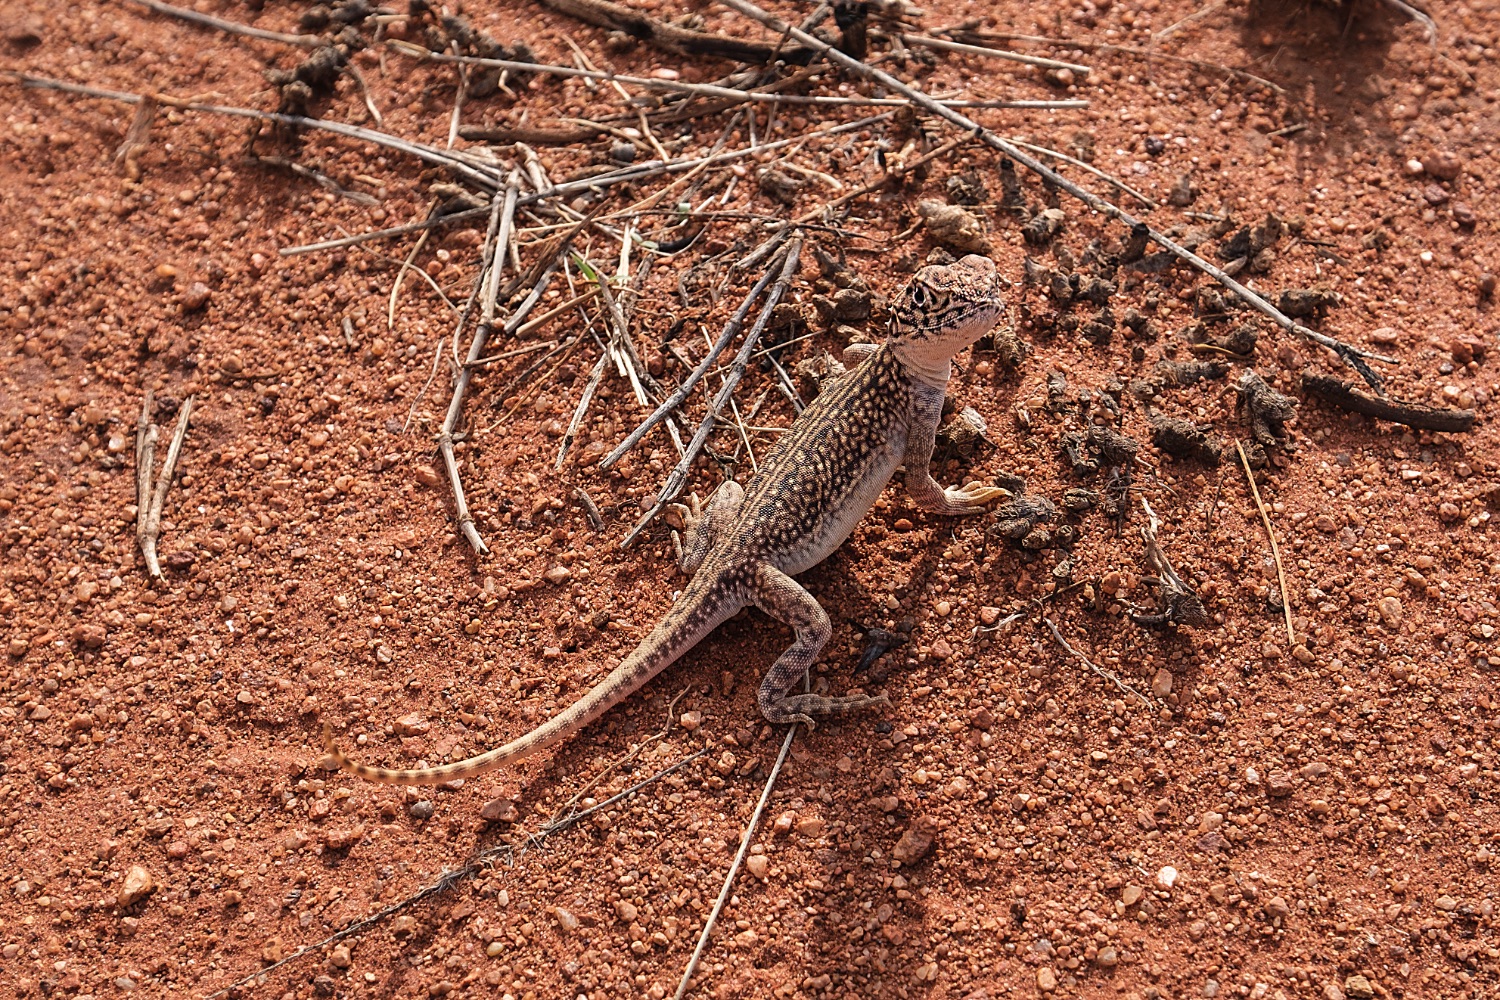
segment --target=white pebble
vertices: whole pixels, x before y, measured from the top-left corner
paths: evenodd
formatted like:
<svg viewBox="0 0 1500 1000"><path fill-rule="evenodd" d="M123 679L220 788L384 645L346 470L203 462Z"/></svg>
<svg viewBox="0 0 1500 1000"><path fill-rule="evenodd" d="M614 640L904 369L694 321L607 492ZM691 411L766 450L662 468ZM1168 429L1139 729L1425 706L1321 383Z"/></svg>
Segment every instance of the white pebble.
<svg viewBox="0 0 1500 1000"><path fill-rule="evenodd" d="M1424 164L1420 160L1413 158L1405 162L1405 171L1410 175L1420 175L1425 169Z"/></svg>
<svg viewBox="0 0 1500 1000"><path fill-rule="evenodd" d="M1167 889L1171 889L1174 885L1178 877L1178 872L1173 866L1164 866L1159 871L1157 877L1158 884Z"/></svg>

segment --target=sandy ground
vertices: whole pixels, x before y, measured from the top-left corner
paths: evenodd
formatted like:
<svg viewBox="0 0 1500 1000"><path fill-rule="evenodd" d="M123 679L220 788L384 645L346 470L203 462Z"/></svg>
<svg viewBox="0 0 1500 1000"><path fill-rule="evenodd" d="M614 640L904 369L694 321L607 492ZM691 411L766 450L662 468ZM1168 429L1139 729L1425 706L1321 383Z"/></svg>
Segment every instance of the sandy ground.
<svg viewBox="0 0 1500 1000"><path fill-rule="evenodd" d="M1187 268L1121 269L1098 301L1064 305L1043 285L1021 286L1024 256L1064 276L1118 250L1126 232L1064 196L1062 232L1034 245L1004 200L998 157L969 144L851 205L838 233L812 232L871 294L828 321L814 299L837 292L806 252L778 358L787 367L879 332L885 300L938 245L916 206L970 190L949 180L972 172L986 188L973 211L1012 290L1005 325L1032 348L1016 366L990 343L965 358L952 394L984 420L987 440L951 443L938 475L945 482L1018 476L1053 503L1093 490L1019 545L993 516L954 522L919 513L895 483L840 552L803 578L836 622L815 683L888 692L892 704L799 734L693 988L712 997L1495 997L1500 557L1488 531L1500 499L1495 403L1500 10L1491 1L1436 6L1438 41L1382 5L1207 5L1176 0L1043 1L983 8L987 30L1093 42L1016 47L1093 67L1068 85L1025 66L948 53L887 64L930 91L978 97L1087 98L1088 109L975 111L992 128L1083 157L1162 204L1144 215L1220 264L1237 231L1276 213L1284 232L1239 274L1272 299L1305 288L1316 328L1400 361L1378 367L1393 398L1477 412L1471 433L1432 433L1351 415L1302 391L1305 368L1358 379L1328 353L1256 319ZM610 365L560 474L551 466L600 349L591 335L529 372L543 345L584 331L592 305L491 349L533 348L477 375L458 452L486 557L461 540L432 445L451 391L437 354L475 277L484 220L439 232L416 251L390 318L392 286L415 237L285 258L279 249L422 218L447 172L363 142L315 132L291 141L238 119L162 107L133 168L115 159L135 112L122 103L6 84L0 148L0 521L6 555L0 587L0 993L32 997L205 996L419 890L483 849L504 848L483 873L272 972L244 996L664 997L675 990L784 735L759 721L753 693L789 635L753 611L732 621L600 723L518 767L438 789L388 789L320 769L319 716L365 759L399 766L456 759L524 732L583 693L646 633L682 585L665 524L619 548L678 454L660 430L608 474L594 466L647 412ZM678 384L758 275L724 266L766 238L765 219L803 214L862 183L954 136L939 123L899 119L695 179L726 211L689 250L659 258L632 301L632 336L665 387ZM301 59L296 48L195 27L128 4L17 2L0 13L3 65L79 84L273 110L279 97L263 72ZM574 60L713 81L731 64L610 43L606 33L535 5L468 3L472 26L561 64ZM445 146L456 74L373 46L354 57L387 133ZM153 586L135 544L134 435L146 389L165 442L187 396L194 416L160 528L166 580ZM794 413L760 358L736 396L746 430L721 426L690 482L705 495L728 473L744 479ZM1289 639L1272 552L1232 440L1253 441L1233 386L1249 365L1300 408L1256 480L1281 547L1295 640ZM613 89L538 78L464 103L464 124L542 124L621 110ZM1161 516L1160 542L1212 622L1166 631L1130 619L1158 607L1141 541L1142 498ZM1063 447L1090 427L1114 427L1141 444L1129 489L1073 469ZM678 156L751 143L750 121L719 114L656 135ZM706 755L566 831L527 841L569 802L597 802L702 749ZM540 153L555 179L649 143L622 133ZM757 143L871 112L789 106L754 117ZM207 2L212 14L292 32L306 5ZM1152 434L1163 415L1202 424L1220 454L1172 455ZM329 119L376 127L349 77L313 109ZM1158 365L1225 360L1228 374L1174 386ZM759 27L711 5L700 10L708 29L761 39ZM855 670L874 628L910 637L863 672ZM926 6L926 31L982 11L943 0ZM1253 362L1204 348L1250 324ZM612 271L620 244L596 233L580 249ZM829 72L810 92L859 94L869 87ZM342 190L249 156L252 149L325 175ZM1024 172L1020 199L1039 212L1049 195ZM664 185L657 179L612 196L620 209ZM1093 176L1065 170L1134 211L1141 207ZM544 222L523 216L523 264ZM602 509L604 529L592 528L575 487ZM1123 496L1124 530L1103 508ZM403 16L386 33L420 37Z"/></svg>

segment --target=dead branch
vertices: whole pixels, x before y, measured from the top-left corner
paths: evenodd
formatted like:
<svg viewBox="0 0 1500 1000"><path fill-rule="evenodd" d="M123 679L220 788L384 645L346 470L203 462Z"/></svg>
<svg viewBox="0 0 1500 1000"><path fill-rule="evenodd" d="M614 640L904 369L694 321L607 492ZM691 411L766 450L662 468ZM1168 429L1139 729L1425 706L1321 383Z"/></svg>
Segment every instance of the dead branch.
<svg viewBox="0 0 1500 1000"><path fill-rule="evenodd" d="M262 983L273 971L378 925L385 920L492 868L497 857L507 854L513 866L518 853L512 843L481 851L460 868L445 872L433 882L420 888L411 895L388 905L367 916L354 921L317 942L299 947L296 951L269 965L245 976L206 996L204 1000L215 1000L252 983ZM713 746L705 746L658 772L587 809L556 819L524 839L523 849L540 844L547 838L563 831L594 814L607 809L654 783L660 781L708 753Z"/></svg>
<svg viewBox="0 0 1500 1000"><path fill-rule="evenodd" d="M1063 637L1054 622L1048 617L1043 616L1042 620L1056 641L1063 649L1086 665L1098 676L1111 682L1122 692L1133 696L1149 709L1155 707L1152 702L1119 679L1117 675L1094 664L1091 659L1068 643Z"/></svg>
<svg viewBox="0 0 1500 1000"><path fill-rule="evenodd" d="M746 336L729 372L678 464L668 476L652 508L631 531L620 545L626 548L681 490L693 461L706 442L719 416L747 367L748 361L777 304L788 288L800 264L800 253L803 241L800 236L791 239L784 253L780 274L768 294L756 321Z"/></svg>
<svg viewBox="0 0 1500 1000"><path fill-rule="evenodd" d="M974 41L1018 41L1051 46L1135 56L1148 61L1157 60L1172 62L1207 71L1220 72L1232 78L1261 86L1283 98L1289 96L1284 88L1269 80L1246 71L1206 61L1151 49L1144 49L1095 41L1064 39L1022 34L985 32L956 27L949 29L940 29L934 33Z"/></svg>
<svg viewBox="0 0 1500 1000"><path fill-rule="evenodd" d="M1439 408L1372 396L1335 378L1306 371L1302 375L1302 388L1342 409L1424 430L1460 433L1472 430L1476 416L1473 410Z"/></svg>
<svg viewBox="0 0 1500 1000"><path fill-rule="evenodd" d="M1085 190L1000 136L952 108L946 107L925 93L862 61L849 56L811 35L785 23L747 0L724 0L726 5L777 32L785 32L798 41L817 50L831 61L879 83L909 100L914 105L972 134L982 142L1022 164L1095 210L1118 220L1132 229L1142 225L1148 237L1166 250L1218 281L1251 306L1270 318L1284 329L1326 347L1361 374L1371 385L1378 388L1381 380L1363 359L1369 358L1396 364L1394 359L1385 358L1298 324L1257 293L1242 285L1219 268L1107 201Z"/></svg>
<svg viewBox="0 0 1500 1000"><path fill-rule="evenodd" d="M909 46L927 48L942 51L992 58L1052 69L1065 69L1084 77L1093 71L1088 66L977 45L920 35L899 34L900 41Z"/></svg>
<svg viewBox="0 0 1500 1000"><path fill-rule="evenodd" d="M904 99L790 94L778 93L771 87L756 91L743 91L717 85L638 77L601 70L434 52L418 45L398 40L388 40L385 45L416 60L515 70L583 79L698 96L724 99L729 107L748 102L798 105L904 107L910 103ZM931 99L944 106L970 108L1025 108L1060 109L1089 107L1087 99L1035 100L988 100Z"/></svg>
<svg viewBox="0 0 1500 1000"><path fill-rule="evenodd" d="M448 168L483 189L493 191L500 186L501 179L498 169L458 152L448 152L423 144L397 138L386 133L334 121L239 107L187 101L162 94L143 95L138 93L114 91L80 85L27 73L0 71L0 76L29 89L47 89L138 105L149 96L160 104L181 110L251 119L301 129L322 130L402 152L421 160Z"/></svg>
<svg viewBox="0 0 1500 1000"><path fill-rule="evenodd" d="M778 777L791 748L798 726L794 724L788 729L776 761L768 777L761 796L742 835L740 846L727 874L724 883L696 944L695 948L674 996L674 1000L682 1000L688 990L718 918L729 898L732 887L755 836Z"/></svg>
<svg viewBox="0 0 1500 1000"><path fill-rule="evenodd" d="M752 288L725 326L719 337L705 356L676 390L622 442L599 463L600 470L607 470L632 448L658 423L680 406L741 328L753 304L773 278L774 270L768 270ZM790 236L791 230L785 229L776 234L777 246Z"/></svg>
<svg viewBox="0 0 1500 1000"><path fill-rule="evenodd" d="M156 442L159 438L159 428L149 420L155 394L147 390L138 424L136 443L137 541L151 577L157 579L162 577L157 551L160 522L166 498L186 435L192 411L193 397L189 396L181 405L178 422L158 476L153 492L150 483Z"/></svg>
<svg viewBox="0 0 1500 1000"><path fill-rule="evenodd" d="M678 55L707 56L754 64L765 64L779 59L790 64L805 64L813 58L814 51L803 48L788 48L765 43L749 41L725 35L691 30L663 22L625 6L603 0L541 0L543 5L589 24L615 31L619 31Z"/></svg>
<svg viewBox="0 0 1500 1000"><path fill-rule="evenodd" d="M319 36L289 34L262 29L154 0L128 0L130 2L158 13L228 33L307 48L315 48L325 43Z"/></svg>
<svg viewBox="0 0 1500 1000"><path fill-rule="evenodd" d="M1157 536L1161 522L1143 495L1140 502L1148 516L1148 523L1141 528L1147 564L1156 576L1150 580L1158 589L1158 596L1164 609L1161 613L1145 615L1131 612L1131 618L1138 624L1154 627L1165 625L1183 625L1197 629L1207 628L1213 624L1200 598L1175 570Z"/></svg>
<svg viewBox="0 0 1500 1000"><path fill-rule="evenodd" d="M1235 444L1242 466L1250 486L1253 498L1269 540L1277 573L1280 594L1290 648L1297 645L1289 603L1289 592L1276 536L1272 527L1267 510L1262 500L1242 444L1237 438Z"/></svg>

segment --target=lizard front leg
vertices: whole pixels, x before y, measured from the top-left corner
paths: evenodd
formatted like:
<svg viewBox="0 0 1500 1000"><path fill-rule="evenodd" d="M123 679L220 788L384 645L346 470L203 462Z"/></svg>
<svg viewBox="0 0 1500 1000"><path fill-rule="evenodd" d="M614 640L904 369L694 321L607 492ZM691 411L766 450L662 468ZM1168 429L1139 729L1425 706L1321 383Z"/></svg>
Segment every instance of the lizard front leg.
<svg viewBox="0 0 1500 1000"><path fill-rule="evenodd" d="M796 639L766 674L758 691L758 704L765 718L774 724L802 722L815 729L814 716L843 712L887 701L885 695L829 697L811 694L791 695L789 691L795 683L804 677L831 634L831 623L825 610L800 584L773 566L762 563L752 578L749 595L755 605L767 614L794 628Z"/></svg>
<svg viewBox="0 0 1500 1000"><path fill-rule="evenodd" d="M904 460L906 489L914 502L923 509L934 513L951 516L969 515L982 512L989 501L1011 495L1006 490L976 483L960 488L952 487L944 489L932 477L930 468L936 433L941 419L944 390L923 385L917 392Z"/></svg>
<svg viewBox="0 0 1500 1000"><path fill-rule="evenodd" d="M744 496L744 488L735 480L726 480L711 496L706 508L700 509L695 497L691 508L684 517L686 524L686 535L679 560L679 566L685 575L691 576L696 572L722 532L732 521ZM684 505L673 505L679 509Z"/></svg>

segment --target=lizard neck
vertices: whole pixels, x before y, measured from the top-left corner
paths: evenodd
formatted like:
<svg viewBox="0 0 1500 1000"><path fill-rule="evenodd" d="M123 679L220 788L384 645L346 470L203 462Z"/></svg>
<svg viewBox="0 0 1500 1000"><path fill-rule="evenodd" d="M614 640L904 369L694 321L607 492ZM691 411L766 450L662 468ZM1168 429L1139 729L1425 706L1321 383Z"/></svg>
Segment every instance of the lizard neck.
<svg viewBox="0 0 1500 1000"><path fill-rule="evenodd" d="M936 358L908 344L894 339L890 344L891 353L901 365L913 378L930 387L941 390L945 389L951 376L952 365L951 357Z"/></svg>

